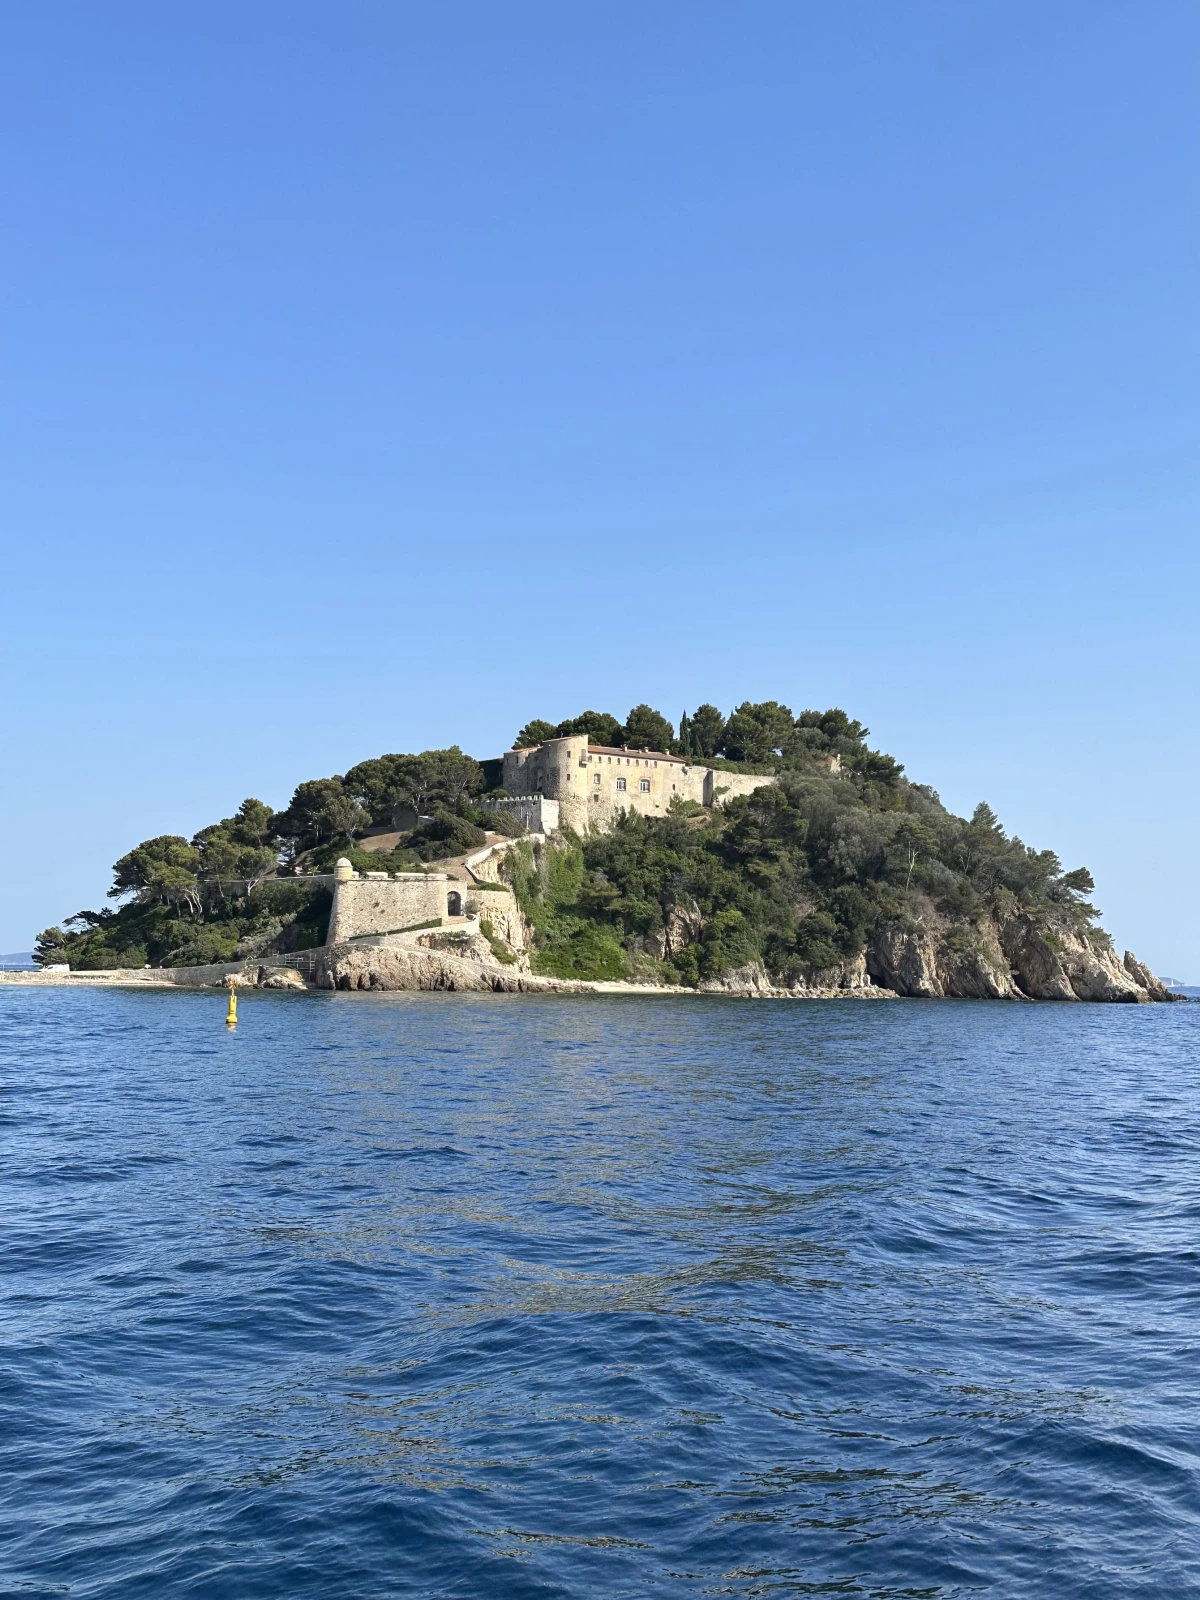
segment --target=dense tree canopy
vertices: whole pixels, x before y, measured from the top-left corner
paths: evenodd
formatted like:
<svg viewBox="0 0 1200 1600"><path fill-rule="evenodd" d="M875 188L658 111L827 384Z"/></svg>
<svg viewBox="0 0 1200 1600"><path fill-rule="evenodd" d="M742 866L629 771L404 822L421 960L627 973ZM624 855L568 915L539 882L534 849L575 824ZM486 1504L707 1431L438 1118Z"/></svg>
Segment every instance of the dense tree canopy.
<svg viewBox="0 0 1200 1600"><path fill-rule="evenodd" d="M645 749L669 752L674 748L674 730L671 724L662 714L643 703L631 709L626 720L623 736L620 743L632 749Z"/></svg>
<svg viewBox="0 0 1200 1600"><path fill-rule="evenodd" d="M234 816L199 831L190 842L200 858L195 873L199 880L221 885L231 880L263 878L274 870L278 863L275 814L261 801L248 797Z"/></svg>
<svg viewBox="0 0 1200 1600"><path fill-rule="evenodd" d="M289 844L295 854L336 838L352 838L369 824L370 815L359 799L347 791L340 775L324 779L307 780L298 785L287 808L276 816L274 824L278 836Z"/></svg>
<svg viewBox="0 0 1200 1600"><path fill-rule="evenodd" d="M775 701L744 702L737 706L726 719L717 707L704 702L692 714L682 713L677 736L668 718L645 702L632 708L623 723L609 713L590 710L555 723L535 718L523 726L513 744L519 749L570 735L588 733L593 743L663 750L697 760L726 760L768 771L783 770L800 755L837 756L870 768L881 782L903 770L891 758L866 749L868 730L837 707L821 712L807 710L795 717L788 706Z"/></svg>
<svg viewBox="0 0 1200 1600"><path fill-rule="evenodd" d="M716 758L724 747L725 719L716 706L706 703L700 705L690 718L685 711L681 717L677 748L677 754L699 760Z"/></svg>
<svg viewBox="0 0 1200 1600"><path fill-rule="evenodd" d="M645 703L633 707L623 723L611 713L589 710L553 724L541 719L533 719L521 729L514 743L514 748L523 748L557 738L587 733L592 743L616 747L645 748L671 751L675 748L674 731L671 724L663 715Z"/></svg>
<svg viewBox="0 0 1200 1600"><path fill-rule="evenodd" d="M146 841L118 860L114 867L114 883L109 892L110 898L120 898L135 893L142 902L156 900L164 904L182 902L191 907L198 903L196 870L201 862L200 852L181 836L163 835Z"/></svg>
<svg viewBox="0 0 1200 1600"><path fill-rule="evenodd" d="M610 713L586 710L576 717L565 719L555 724L539 719L532 720L521 729L514 743L514 748L526 748L543 743L550 739L587 733L593 743L615 745L625 742L623 724Z"/></svg>
<svg viewBox="0 0 1200 1600"><path fill-rule="evenodd" d="M721 753L736 761L749 762L768 762L779 756L790 754L794 748L796 725L794 717L788 708L773 701L757 704L744 702L731 714L725 726Z"/></svg>
<svg viewBox="0 0 1200 1600"><path fill-rule="evenodd" d="M517 749L534 747L558 736L557 725L542 719L533 719L523 726L514 739L513 748Z"/></svg>
<svg viewBox="0 0 1200 1600"><path fill-rule="evenodd" d="M415 755L393 754L362 762L348 771L342 781L344 789L359 801L376 824L394 825L401 808L411 807L418 815L429 814L438 806L454 811L468 796L478 793L483 788L483 773L480 764L455 746L446 749L428 750Z"/></svg>

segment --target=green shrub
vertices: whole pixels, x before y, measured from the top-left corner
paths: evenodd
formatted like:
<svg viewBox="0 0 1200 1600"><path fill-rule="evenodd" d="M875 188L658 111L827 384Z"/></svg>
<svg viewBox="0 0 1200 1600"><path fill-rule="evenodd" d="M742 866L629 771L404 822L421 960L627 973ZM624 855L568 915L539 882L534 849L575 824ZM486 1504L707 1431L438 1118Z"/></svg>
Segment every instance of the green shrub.
<svg viewBox="0 0 1200 1600"><path fill-rule="evenodd" d="M593 981L609 981L623 979L627 974L625 953L615 933L594 923L580 926L560 937L532 957L531 964L534 972L559 978Z"/></svg>
<svg viewBox="0 0 1200 1600"><path fill-rule="evenodd" d="M420 870L421 862L416 850L401 845L391 851L369 851L356 842L343 839L310 851L304 864L314 871L331 874L338 859L346 858L356 872L378 871L399 872Z"/></svg>
<svg viewBox="0 0 1200 1600"><path fill-rule="evenodd" d="M495 934L494 926L488 918L480 918L480 931L489 944L496 959L506 965L515 964L518 958L515 953L510 950L506 943Z"/></svg>
<svg viewBox="0 0 1200 1600"><path fill-rule="evenodd" d="M118 948L110 948L97 940L94 944L79 951L72 951L68 960L72 971L99 971L142 968L147 965L147 952L144 946L134 946Z"/></svg>
<svg viewBox="0 0 1200 1600"><path fill-rule="evenodd" d="M681 973L673 964L656 958L644 951L626 951L627 974L629 981L649 985L679 986L682 981Z"/></svg>
<svg viewBox="0 0 1200 1600"><path fill-rule="evenodd" d="M194 929L185 943L169 953L164 964L176 967L205 965L236 960L239 935L236 926L201 924Z"/></svg>
<svg viewBox="0 0 1200 1600"><path fill-rule="evenodd" d="M506 809L496 809L480 808L476 819L483 828L506 837L516 838L525 834L527 830L524 824Z"/></svg>
<svg viewBox="0 0 1200 1600"><path fill-rule="evenodd" d="M466 853L486 845L486 836L482 829L466 818L440 808L428 822L423 823L409 834L408 843L424 861L438 860Z"/></svg>

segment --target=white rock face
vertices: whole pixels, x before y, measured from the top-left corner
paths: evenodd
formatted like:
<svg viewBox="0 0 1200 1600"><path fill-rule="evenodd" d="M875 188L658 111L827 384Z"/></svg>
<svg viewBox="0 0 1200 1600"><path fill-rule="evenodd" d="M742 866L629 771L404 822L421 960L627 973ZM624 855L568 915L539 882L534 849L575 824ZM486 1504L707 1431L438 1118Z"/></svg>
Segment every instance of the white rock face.
<svg viewBox="0 0 1200 1600"><path fill-rule="evenodd" d="M1127 950L1124 952L1123 967L1140 987L1146 990L1151 1000L1161 1002L1170 1002L1179 998L1168 990L1165 985L1149 968L1139 961L1131 951Z"/></svg>
<svg viewBox="0 0 1200 1600"><path fill-rule="evenodd" d="M868 963L873 974L887 987L903 995L921 998L944 998L945 990L938 973L937 954L933 939L928 933L892 929L881 931L871 943L868 953Z"/></svg>
<svg viewBox="0 0 1200 1600"><path fill-rule="evenodd" d="M1006 921L1000 929L1001 944L1023 993L1035 999L1135 1002L1151 998L1148 992L1121 965L1110 948L1068 928L1042 926L1023 913Z"/></svg>
<svg viewBox="0 0 1200 1600"><path fill-rule="evenodd" d="M256 986L267 990L306 990L308 986L302 974L294 969L286 968L260 968Z"/></svg>
<svg viewBox="0 0 1200 1600"><path fill-rule="evenodd" d="M589 992L590 985L534 976L490 959L484 960L477 950L463 955L447 949L427 949L416 945L398 946L342 946L323 949L314 965L313 980L315 987L344 990L440 990L474 992Z"/></svg>
<svg viewBox="0 0 1200 1600"><path fill-rule="evenodd" d="M1160 980L1128 951L1122 964L1104 939L1021 913L974 928L904 929L896 927L879 931L868 945L867 962L873 978L904 996L1140 1003L1173 999Z"/></svg>

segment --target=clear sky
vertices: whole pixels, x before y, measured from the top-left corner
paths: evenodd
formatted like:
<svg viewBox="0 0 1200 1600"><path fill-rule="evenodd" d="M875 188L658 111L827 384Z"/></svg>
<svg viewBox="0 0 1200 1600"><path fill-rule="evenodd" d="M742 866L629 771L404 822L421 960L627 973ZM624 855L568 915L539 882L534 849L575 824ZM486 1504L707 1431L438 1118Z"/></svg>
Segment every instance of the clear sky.
<svg viewBox="0 0 1200 1600"><path fill-rule="evenodd" d="M457 742L476 755L498 754L525 720L649 702L673 718L702 700L844 707L956 811L986 798L1020 837L1094 870L1108 928L1166 974L1200 982L1196 593L1198 8L1189 0L610 0L437 0L47 1L6 7L0 74L3 212L0 485L4 565L1 951L27 949L37 929L103 899L114 858L146 835L193 832L253 795L282 806L296 783L379 753Z"/></svg>

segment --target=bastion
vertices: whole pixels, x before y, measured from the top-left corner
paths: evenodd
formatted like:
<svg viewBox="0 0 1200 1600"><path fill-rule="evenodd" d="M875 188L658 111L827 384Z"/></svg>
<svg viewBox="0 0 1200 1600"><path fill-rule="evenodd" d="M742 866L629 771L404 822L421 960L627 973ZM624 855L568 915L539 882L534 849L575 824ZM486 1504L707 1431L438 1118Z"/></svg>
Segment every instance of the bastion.
<svg viewBox="0 0 1200 1600"><path fill-rule="evenodd" d="M355 873L347 859L338 860L333 877L333 904L326 943L332 946L353 937L401 932L416 925L463 914L463 885L441 873L399 873L392 876L385 872Z"/></svg>

